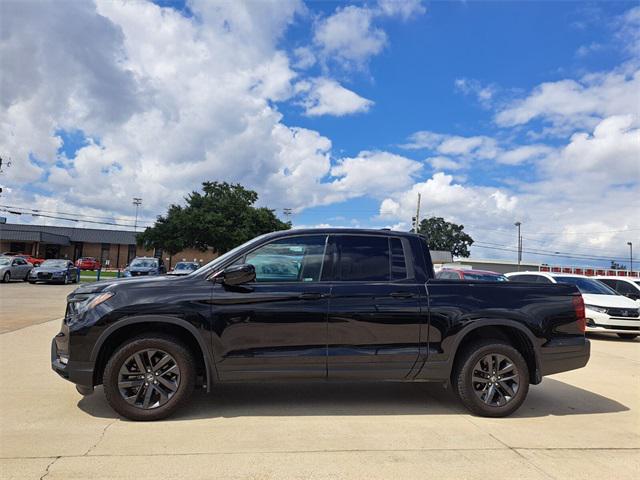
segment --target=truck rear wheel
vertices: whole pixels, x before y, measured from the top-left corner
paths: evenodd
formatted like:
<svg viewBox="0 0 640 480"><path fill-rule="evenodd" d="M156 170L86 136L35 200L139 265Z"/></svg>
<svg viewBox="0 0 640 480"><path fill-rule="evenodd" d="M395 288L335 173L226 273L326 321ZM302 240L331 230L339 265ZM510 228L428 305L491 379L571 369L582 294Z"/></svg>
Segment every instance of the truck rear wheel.
<svg viewBox="0 0 640 480"><path fill-rule="evenodd" d="M519 408L526 397L529 387L529 373L526 361L517 349L503 341L490 339L471 344L462 352L452 379L454 389L464 406L474 414L487 417L503 417L509 415Z"/></svg>
<svg viewBox="0 0 640 480"><path fill-rule="evenodd" d="M119 347L110 358L104 371L103 380L105 394L108 402L116 412L129 419L145 421L156 420L168 417L189 400L195 384L196 370L195 361L190 349L174 337L158 334L137 337Z"/></svg>

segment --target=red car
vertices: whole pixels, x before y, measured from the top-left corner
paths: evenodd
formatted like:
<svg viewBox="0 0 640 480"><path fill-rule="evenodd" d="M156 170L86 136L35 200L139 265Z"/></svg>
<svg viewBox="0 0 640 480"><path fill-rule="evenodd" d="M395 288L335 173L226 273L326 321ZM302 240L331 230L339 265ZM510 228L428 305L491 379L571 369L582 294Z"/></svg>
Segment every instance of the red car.
<svg viewBox="0 0 640 480"><path fill-rule="evenodd" d="M443 279L466 280L475 281L505 282L509 279L502 274L496 272L483 270L465 269L444 268L436 273L436 279Z"/></svg>
<svg viewBox="0 0 640 480"><path fill-rule="evenodd" d="M22 258L29 263L31 263L35 268L35 266L39 266L43 261L44 263L44 259L34 257L28 254L19 253L13 252L5 252L1 254L4 256L20 257Z"/></svg>
<svg viewBox="0 0 640 480"><path fill-rule="evenodd" d="M101 270L101 263L96 259L92 257L82 257L77 260L75 264L80 270Z"/></svg>

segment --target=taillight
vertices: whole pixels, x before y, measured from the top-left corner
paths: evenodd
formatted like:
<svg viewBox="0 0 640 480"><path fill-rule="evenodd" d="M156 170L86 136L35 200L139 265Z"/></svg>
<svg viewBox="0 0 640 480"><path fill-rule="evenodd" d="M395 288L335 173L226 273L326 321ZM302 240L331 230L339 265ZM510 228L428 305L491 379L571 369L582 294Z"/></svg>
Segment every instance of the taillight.
<svg viewBox="0 0 640 480"><path fill-rule="evenodd" d="M577 324L579 329L584 334L586 330L586 318L585 307L583 299L581 295L575 295L572 300L576 317Z"/></svg>

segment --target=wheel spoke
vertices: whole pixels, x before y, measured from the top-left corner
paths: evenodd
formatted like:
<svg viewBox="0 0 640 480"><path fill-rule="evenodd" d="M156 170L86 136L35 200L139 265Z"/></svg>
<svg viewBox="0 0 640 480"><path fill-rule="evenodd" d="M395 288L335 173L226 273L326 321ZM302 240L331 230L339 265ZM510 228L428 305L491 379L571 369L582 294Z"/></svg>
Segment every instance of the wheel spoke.
<svg viewBox="0 0 640 480"><path fill-rule="evenodd" d="M163 372L163 376L167 374L174 373L179 373L179 370L177 364L175 364Z"/></svg>
<svg viewBox="0 0 640 480"><path fill-rule="evenodd" d="M144 379L136 379L134 380L125 380L118 382L118 386L121 388L127 388L140 386L144 383Z"/></svg>
<svg viewBox="0 0 640 480"><path fill-rule="evenodd" d="M142 407L146 409L149 408L150 404L151 396L153 392L154 388L153 385L148 385L145 393L143 402Z"/></svg>
<svg viewBox="0 0 640 480"><path fill-rule="evenodd" d="M494 385L490 385L485 391L485 395L484 402L490 405L495 394L495 389Z"/></svg>
<svg viewBox="0 0 640 480"><path fill-rule="evenodd" d="M499 390L504 390L504 391L508 396L513 397L515 394L514 390L504 381L499 381L498 386L499 384Z"/></svg>
<svg viewBox="0 0 640 480"><path fill-rule="evenodd" d="M158 379L159 383L163 385L172 392L176 391L178 386L177 382L173 382L161 376Z"/></svg>
<svg viewBox="0 0 640 480"><path fill-rule="evenodd" d="M139 372L145 372L145 370L146 370L144 365L143 360L140 353L136 353L133 358L135 362Z"/></svg>
<svg viewBox="0 0 640 480"><path fill-rule="evenodd" d="M159 370L169 362L173 359L172 358L169 354L165 354L156 364L156 365L151 367L154 372Z"/></svg>
<svg viewBox="0 0 640 480"><path fill-rule="evenodd" d="M475 374L472 378L472 381L485 384L489 382L490 381L486 378L480 377L476 375Z"/></svg>

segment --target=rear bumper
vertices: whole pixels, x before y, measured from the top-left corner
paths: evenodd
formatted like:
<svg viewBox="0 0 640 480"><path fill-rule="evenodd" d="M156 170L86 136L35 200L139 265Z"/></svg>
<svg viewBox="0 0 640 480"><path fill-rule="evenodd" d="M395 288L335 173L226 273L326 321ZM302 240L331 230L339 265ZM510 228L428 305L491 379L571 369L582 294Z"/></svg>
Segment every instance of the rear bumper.
<svg viewBox="0 0 640 480"><path fill-rule="evenodd" d="M541 348L539 358L541 375L544 376L585 367L590 357L590 343L588 339L579 336L578 338L569 340L563 339L551 341Z"/></svg>
<svg viewBox="0 0 640 480"><path fill-rule="evenodd" d="M89 387L93 388L94 367L93 362L79 362L70 360L65 355L62 348L59 349L57 342L66 341L61 338L60 334L52 339L51 352L51 366L54 371L63 378L82 387ZM66 357L68 363L63 363Z"/></svg>

